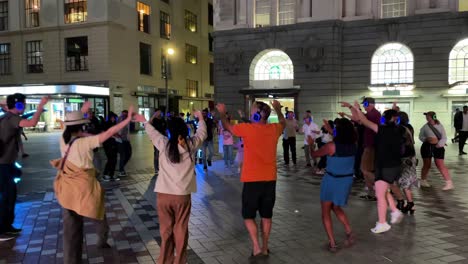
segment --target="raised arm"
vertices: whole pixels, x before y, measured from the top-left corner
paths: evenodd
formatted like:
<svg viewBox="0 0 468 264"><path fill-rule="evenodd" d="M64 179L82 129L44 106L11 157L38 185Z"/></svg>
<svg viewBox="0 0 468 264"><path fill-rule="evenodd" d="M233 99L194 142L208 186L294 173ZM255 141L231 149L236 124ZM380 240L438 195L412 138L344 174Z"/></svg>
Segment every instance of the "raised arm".
<svg viewBox="0 0 468 264"><path fill-rule="evenodd" d="M49 97L43 97L40 102L37 109L33 116L30 120L24 119L20 121L19 126L24 128L25 127L35 127L37 124L44 109L44 105L48 103Z"/></svg>
<svg viewBox="0 0 468 264"><path fill-rule="evenodd" d="M192 139L193 144L193 148L195 149L199 147L200 147L207 137L208 136L207 131L207 126L202 114L200 111L196 111L193 113L194 117L195 117L199 119L198 128L195 134Z"/></svg>
<svg viewBox="0 0 468 264"><path fill-rule="evenodd" d="M226 130L227 130L232 133L233 133L232 128L233 130L233 125L227 120L226 109L226 108L225 104L221 103L218 103L216 106L217 109L220 114L220 116L223 128Z"/></svg>
<svg viewBox="0 0 468 264"><path fill-rule="evenodd" d="M286 120L281 110L281 105L279 101L275 100L274 99L271 103L274 109L277 114L279 121L279 122L284 130L285 126L286 128Z"/></svg>
<svg viewBox="0 0 468 264"><path fill-rule="evenodd" d="M359 105L356 101L355 103L351 110L352 112L353 117L357 118L358 121L363 125L368 128L372 130L376 133L378 132L378 125L368 120L362 111L360 111L359 106Z"/></svg>
<svg viewBox="0 0 468 264"><path fill-rule="evenodd" d="M114 126L111 127L106 131L99 134L98 133L99 139L99 141L101 144L128 125L132 119L133 118L134 110L133 106L131 106L128 111L128 115L126 119L121 122L120 122Z"/></svg>

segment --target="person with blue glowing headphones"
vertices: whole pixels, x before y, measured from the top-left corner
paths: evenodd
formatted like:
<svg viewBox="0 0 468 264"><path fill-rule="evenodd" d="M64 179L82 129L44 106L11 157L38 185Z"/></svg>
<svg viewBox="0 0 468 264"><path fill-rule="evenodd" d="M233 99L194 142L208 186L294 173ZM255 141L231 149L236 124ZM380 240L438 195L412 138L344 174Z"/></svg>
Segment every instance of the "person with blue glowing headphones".
<svg viewBox="0 0 468 264"><path fill-rule="evenodd" d="M24 119L20 116L24 113L26 104L26 96L22 94L17 93L8 96L6 101L5 114L0 119L0 192L0 241L4 241L12 239L23 230L14 228L13 225L15 214L15 205L17 193L17 189L15 181L15 177L19 172L19 168L15 164L19 152L18 145L18 138L21 128L28 127L35 127L44 109L44 105L48 103L48 97L43 97L39 104L36 112L30 120Z"/></svg>

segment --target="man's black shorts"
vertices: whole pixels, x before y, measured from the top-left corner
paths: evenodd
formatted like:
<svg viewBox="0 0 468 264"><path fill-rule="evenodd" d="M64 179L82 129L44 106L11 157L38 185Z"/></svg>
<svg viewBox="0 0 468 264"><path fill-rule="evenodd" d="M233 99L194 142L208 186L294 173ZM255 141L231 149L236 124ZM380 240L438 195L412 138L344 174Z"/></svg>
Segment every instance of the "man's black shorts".
<svg viewBox="0 0 468 264"><path fill-rule="evenodd" d="M426 142L422 144L421 149L421 157L424 159L431 159L432 157L435 159L444 159L445 153L445 147L437 148L436 145L430 144Z"/></svg>
<svg viewBox="0 0 468 264"><path fill-rule="evenodd" d="M272 218L276 195L276 181L265 181L263 182L245 182L243 187L242 198L242 215L244 219L255 219L258 210L261 218Z"/></svg>
<svg viewBox="0 0 468 264"><path fill-rule="evenodd" d="M375 172L375 181L377 181L381 180L386 182L390 184L392 184L397 181L400 178L401 174L401 167L381 168L376 167Z"/></svg>

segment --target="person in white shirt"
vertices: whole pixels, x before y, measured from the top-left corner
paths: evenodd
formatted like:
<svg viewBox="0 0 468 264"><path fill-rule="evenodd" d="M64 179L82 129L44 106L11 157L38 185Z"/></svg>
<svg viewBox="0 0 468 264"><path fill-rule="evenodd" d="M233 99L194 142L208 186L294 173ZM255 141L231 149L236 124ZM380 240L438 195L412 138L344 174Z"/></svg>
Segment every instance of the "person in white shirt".
<svg viewBox="0 0 468 264"><path fill-rule="evenodd" d="M157 208L159 219L161 238L161 242L160 255L158 261L159 264L170 263L187 263L187 249L189 233L188 226L191 208L191 193L195 193L197 190L194 153L201 146L207 137L207 127L201 112L198 111L193 114L199 121L197 130L194 136L190 138L188 129L183 119L179 118L172 118L168 123L168 137L161 134L150 124L146 123L145 129L154 146L160 151L159 162L159 174L156 182L155 191L157 194ZM135 120L138 122L147 122L142 117L142 120Z"/></svg>
<svg viewBox="0 0 468 264"><path fill-rule="evenodd" d="M432 159L433 157L437 168L442 175L446 182L446 183L442 190L446 191L454 189L454 186L448 170L444 162L445 151L444 147L447 141L446 133L444 128L437 118L436 113L432 111L423 114L426 116L427 123L420 130L419 138L423 143L421 147L421 154L423 161L423 166L421 170L421 181L420 183L421 187L429 187L431 186L427 181L429 170L431 166Z"/></svg>
<svg viewBox="0 0 468 264"><path fill-rule="evenodd" d="M308 140L309 136L311 138L314 143L317 137L318 138L320 131L318 125L313 122L313 118L310 116L306 115L304 118L304 124L301 129L299 133L304 135L304 147L303 147L306 160L306 165L307 167L311 167L311 151L315 150L315 144L309 145ZM315 167L317 164L316 160L317 159L313 158L314 164Z"/></svg>

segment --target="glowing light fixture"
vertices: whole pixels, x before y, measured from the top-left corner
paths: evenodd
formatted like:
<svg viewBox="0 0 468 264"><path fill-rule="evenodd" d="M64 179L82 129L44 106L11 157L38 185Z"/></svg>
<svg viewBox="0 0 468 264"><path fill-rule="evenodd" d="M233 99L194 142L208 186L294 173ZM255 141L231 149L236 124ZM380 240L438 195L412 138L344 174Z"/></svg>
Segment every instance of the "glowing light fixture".
<svg viewBox="0 0 468 264"><path fill-rule="evenodd" d="M167 50L167 54L170 55L174 55L175 54L175 50L171 48L168 48Z"/></svg>

